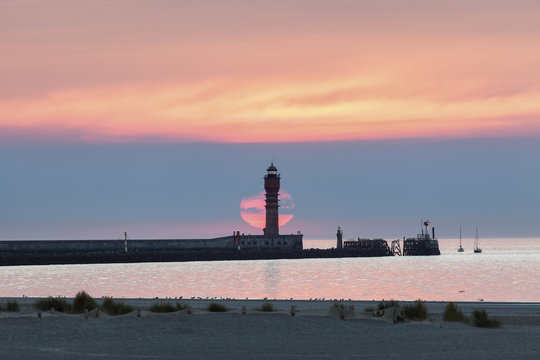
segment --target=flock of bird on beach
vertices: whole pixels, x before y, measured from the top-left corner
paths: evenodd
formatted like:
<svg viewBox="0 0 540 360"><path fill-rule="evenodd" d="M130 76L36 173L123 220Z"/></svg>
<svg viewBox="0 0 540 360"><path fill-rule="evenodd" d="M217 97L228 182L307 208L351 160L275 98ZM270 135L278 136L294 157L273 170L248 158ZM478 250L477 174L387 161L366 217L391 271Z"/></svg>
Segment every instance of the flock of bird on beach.
<svg viewBox="0 0 540 360"><path fill-rule="evenodd" d="M194 297L194 296L189 299L194 300L229 300L233 301L236 300L240 300L240 299L225 297L209 297L203 298L199 296L200 297ZM303 299L298 299L296 300L307 301L351 301L353 300L349 298L348 300L343 298L339 299L335 298L336 299L316 298L310 298L309 300ZM273 301L280 300L289 300L291 301L295 299L292 296L291 298L285 299L278 299L274 298ZM179 296L181 297L174 297L174 300L182 300L184 296ZM171 297L166 297L163 299L168 300L173 300L173 298ZM270 300L266 297L265 297L261 300L266 300L264 301ZM250 300L246 296L245 300ZM159 297L155 297L154 299L159 299ZM253 299L251 300L255 300L257 299Z"/></svg>

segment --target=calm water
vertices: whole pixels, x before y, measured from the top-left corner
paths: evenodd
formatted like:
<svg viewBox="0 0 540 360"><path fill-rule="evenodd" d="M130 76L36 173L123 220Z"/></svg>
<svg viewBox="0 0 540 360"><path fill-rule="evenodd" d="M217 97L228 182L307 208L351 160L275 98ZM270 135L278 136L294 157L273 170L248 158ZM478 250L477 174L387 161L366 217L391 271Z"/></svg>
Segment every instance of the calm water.
<svg viewBox="0 0 540 360"><path fill-rule="evenodd" d="M482 239L481 246L484 252L476 255L472 251L472 240L464 240L465 253L457 253L458 240L452 239L439 240L442 256L282 260L203 262L170 263L68 265L0 267L0 296L72 296L83 288L95 297L107 295L117 297L170 297L293 298L298 299L321 298L348 298L361 300L386 299L412 300L419 298L430 300L476 301L480 299L487 301L513 301L540 302L540 238L530 239ZM305 247L326 247L335 245L335 241L305 241Z"/></svg>

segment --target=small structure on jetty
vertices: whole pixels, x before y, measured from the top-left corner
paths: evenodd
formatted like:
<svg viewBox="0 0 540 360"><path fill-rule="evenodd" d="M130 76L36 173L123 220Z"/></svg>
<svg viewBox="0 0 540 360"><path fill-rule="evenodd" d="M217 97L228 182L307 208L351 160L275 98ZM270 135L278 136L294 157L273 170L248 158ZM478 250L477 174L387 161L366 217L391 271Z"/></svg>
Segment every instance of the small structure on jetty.
<svg viewBox="0 0 540 360"><path fill-rule="evenodd" d="M343 247L343 232L340 227L338 227L336 237L337 235L337 249L342 249Z"/></svg>
<svg viewBox="0 0 540 360"><path fill-rule="evenodd" d="M429 220L424 221L425 231L422 228L422 233L417 235L416 238L408 238L403 240L403 255L407 256L430 255L440 255L440 253L438 241L435 236L435 229L436 228L432 227L432 237L430 237L430 233L429 228L430 224Z"/></svg>

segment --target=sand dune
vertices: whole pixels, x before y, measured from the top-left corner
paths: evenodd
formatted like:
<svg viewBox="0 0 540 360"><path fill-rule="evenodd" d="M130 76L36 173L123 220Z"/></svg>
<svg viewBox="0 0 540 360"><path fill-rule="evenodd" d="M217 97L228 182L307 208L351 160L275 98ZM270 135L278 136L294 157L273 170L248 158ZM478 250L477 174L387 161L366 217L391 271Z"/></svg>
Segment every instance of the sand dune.
<svg viewBox="0 0 540 360"><path fill-rule="evenodd" d="M167 314L150 313L147 308L160 299L123 299L141 311L141 318L134 312L120 316L109 316L101 312L97 319L94 312L85 319L84 314L70 315L57 312L43 312L40 320L32 306L35 299L17 299L21 307L20 313L0 313L0 359L204 359L326 359L385 358L406 359L428 358L447 359L536 359L540 357L540 304L466 303L458 304L465 313L483 308L503 322L500 329L481 329L466 324L442 322L442 312L446 303L428 303L429 316L427 321L393 324L390 317L374 318L365 309L376 308L378 302L343 301L345 320L340 320L340 312L333 307L333 301L304 301L276 300L270 301L276 311L267 313L254 310L262 304L263 300L180 300L184 304L189 305L191 309ZM223 303L230 310L225 313L210 313L205 309L211 301ZM295 317L291 316L291 306L295 307ZM6 298L0 300L0 304L5 304Z"/></svg>

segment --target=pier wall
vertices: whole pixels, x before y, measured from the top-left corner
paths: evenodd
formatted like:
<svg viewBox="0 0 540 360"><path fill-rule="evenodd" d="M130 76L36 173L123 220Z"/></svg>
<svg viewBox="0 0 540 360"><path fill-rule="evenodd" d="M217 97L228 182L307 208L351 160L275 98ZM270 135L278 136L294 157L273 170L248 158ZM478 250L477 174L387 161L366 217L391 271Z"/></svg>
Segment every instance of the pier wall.
<svg viewBox="0 0 540 360"><path fill-rule="evenodd" d="M303 235L280 235L269 238L262 235L241 235L238 237L230 236L208 239L160 239L128 240L127 245L128 251L148 251L181 250L232 249L236 249L239 243L241 248L261 249L266 248L302 249L302 239ZM0 253L42 253L46 252L50 253L120 251L124 251L124 240L25 240L23 241L0 241Z"/></svg>

